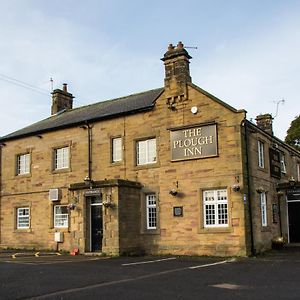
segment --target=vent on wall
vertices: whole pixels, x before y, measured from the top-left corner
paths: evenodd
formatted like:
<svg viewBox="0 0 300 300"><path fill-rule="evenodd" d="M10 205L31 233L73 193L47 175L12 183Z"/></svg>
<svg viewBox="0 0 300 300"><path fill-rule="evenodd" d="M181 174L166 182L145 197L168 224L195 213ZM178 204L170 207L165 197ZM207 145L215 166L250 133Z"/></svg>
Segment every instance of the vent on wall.
<svg viewBox="0 0 300 300"><path fill-rule="evenodd" d="M60 200L60 196L59 189L55 188L57 189L50 189L49 192L49 200L52 201L58 201Z"/></svg>

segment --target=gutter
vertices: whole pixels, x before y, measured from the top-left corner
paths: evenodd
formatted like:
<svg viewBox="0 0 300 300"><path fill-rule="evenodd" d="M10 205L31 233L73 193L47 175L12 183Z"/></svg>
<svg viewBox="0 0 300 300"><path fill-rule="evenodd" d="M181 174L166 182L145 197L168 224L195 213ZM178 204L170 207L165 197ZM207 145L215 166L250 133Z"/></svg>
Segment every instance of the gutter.
<svg viewBox="0 0 300 300"><path fill-rule="evenodd" d="M247 120L243 120L241 124L242 127L244 127L245 137L244 136L246 151L246 161L247 181L247 194L249 211L250 231L251 254L251 256L256 256L256 250L254 244L254 239L253 220L252 208L251 197L251 192L250 185L251 179L250 175L249 156L249 141L248 137L249 133L247 124L245 121Z"/></svg>

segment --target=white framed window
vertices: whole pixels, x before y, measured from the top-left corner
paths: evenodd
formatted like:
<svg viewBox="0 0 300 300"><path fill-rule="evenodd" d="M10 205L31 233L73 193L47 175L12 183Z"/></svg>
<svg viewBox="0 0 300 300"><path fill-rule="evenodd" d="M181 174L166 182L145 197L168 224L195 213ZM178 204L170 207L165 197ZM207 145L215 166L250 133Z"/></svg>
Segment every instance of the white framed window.
<svg viewBox="0 0 300 300"><path fill-rule="evenodd" d="M122 138L120 137L116 137L118 138L113 138L112 141L111 146L112 144L112 162L118 162L122 161Z"/></svg>
<svg viewBox="0 0 300 300"><path fill-rule="evenodd" d="M281 173L286 174L286 164L285 157L282 153L280 159L281 169Z"/></svg>
<svg viewBox="0 0 300 300"><path fill-rule="evenodd" d="M152 138L152 139L143 140L141 141L137 141L136 147L137 153L137 165L142 165L155 163L157 159L156 154L156 138Z"/></svg>
<svg viewBox="0 0 300 300"><path fill-rule="evenodd" d="M300 181L300 165L298 162L297 167L297 173L298 181Z"/></svg>
<svg viewBox="0 0 300 300"><path fill-rule="evenodd" d="M55 205L54 208L54 227L57 228L66 228L68 227L69 215L67 206L63 205Z"/></svg>
<svg viewBox="0 0 300 300"><path fill-rule="evenodd" d="M30 172L30 154L28 153L24 154L21 154L17 156L17 165L16 172L17 170L17 175L29 174Z"/></svg>
<svg viewBox="0 0 300 300"><path fill-rule="evenodd" d="M56 170L69 168L69 147L61 147L63 148L58 148L54 150L54 169Z"/></svg>
<svg viewBox="0 0 300 300"><path fill-rule="evenodd" d="M30 228L30 211L29 207L23 207L21 208L17 208L17 229L26 229Z"/></svg>
<svg viewBox="0 0 300 300"><path fill-rule="evenodd" d="M266 227L267 225L267 203L266 196L265 192L263 192L259 194L260 196L261 215L261 223L263 227Z"/></svg>
<svg viewBox="0 0 300 300"><path fill-rule="evenodd" d="M156 229L157 227L157 208L156 199L156 195L152 194L150 195L146 195L146 217L147 229Z"/></svg>
<svg viewBox="0 0 300 300"><path fill-rule="evenodd" d="M260 168L264 168L265 165L264 160L264 143L260 141L258 141L258 165Z"/></svg>
<svg viewBox="0 0 300 300"><path fill-rule="evenodd" d="M228 206L227 189L220 189L218 190L207 190L203 191L203 202L204 222L204 227L228 227Z"/></svg>

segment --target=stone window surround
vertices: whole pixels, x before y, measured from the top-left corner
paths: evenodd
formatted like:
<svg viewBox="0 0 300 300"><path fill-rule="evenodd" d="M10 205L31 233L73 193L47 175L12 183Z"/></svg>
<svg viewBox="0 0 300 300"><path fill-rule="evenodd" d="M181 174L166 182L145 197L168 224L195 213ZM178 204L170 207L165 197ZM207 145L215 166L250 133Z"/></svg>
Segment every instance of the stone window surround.
<svg viewBox="0 0 300 300"><path fill-rule="evenodd" d="M66 143L54 145L51 149L52 155L51 165L52 173L56 173L69 172L71 171L71 155L72 157L71 150L71 141ZM64 148L68 148L69 150L69 154L68 152L69 157L68 158L68 166L67 168L63 168L57 169L55 167L56 151L57 149L61 149Z"/></svg>
<svg viewBox="0 0 300 300"><path fill-rule="evenodd" d="M121 164L123 162L124 158L124 148L123 139L122 135L118 135L114 136L111 136L110 139L110 163L114 165L117 164ZM120 156L121 156L120 160L114 160L114 154L113 141L117 139L121 139L121 151Z"/></svg>
<svg viewBox="0 0 300 300"><path fill-rule="evenodd" d="M26 177L31 176L32 164L32 149L28 149L18 153L15 156L15 176L18 177ZM25 173L18 173L19 156L29 154L29 172Z"/></svg>
<svg viewBox="0 0 300 300"><path fill-rule="evenodd" d="M233 228L231 223L231 219L232 211L231 213L232 207L232 206L230 198L230 188L228 187L223 186L219 186L217 187L213 187L203 188L199 189L198 193L199 193L198 199L199 199L198 203L199 207L199 220L198 233L201 234L222 233L228 233L233 232ZM228 223L226 227L204 227L204 209L203 196L203 192L209 190L224 190L224 188L227 192L227 205Z"/></svg>
<svg viewBox="0 0 300 300"><path fill-rule="evenodd" d="M14 229L14 233L28 233L32 232L32 205L30 201L24 200L22 201L18 201L13 204L13 219ZM17 225L18 212L18 208L29 208L29 228L18 228Z"/></svg>
<svg viewBox="0 0 300 300"><path fill-rule="evenodd" d="M261 169L265 169L265 164L266 166L265 159L265 142L259 139L258 138L257 145L257 151L258 163L258 167Z"/></svg>

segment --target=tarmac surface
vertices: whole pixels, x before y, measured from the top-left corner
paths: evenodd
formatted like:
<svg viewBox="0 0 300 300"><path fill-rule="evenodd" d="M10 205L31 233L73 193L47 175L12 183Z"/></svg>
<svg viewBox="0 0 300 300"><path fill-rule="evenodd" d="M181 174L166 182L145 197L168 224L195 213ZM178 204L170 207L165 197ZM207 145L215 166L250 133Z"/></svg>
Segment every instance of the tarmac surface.
<svg viewBox="0 0 300 300"><path fill-rule="evenodd" d="M113 258L97 256L79 256L61 255L54 252L0 251L0 299L141 299L223 299L265 299L300 299L300 248L287 247L282 250L273 251L254 258L226 258L204 257L153 256L139 257L125 257Z"/></svg>

